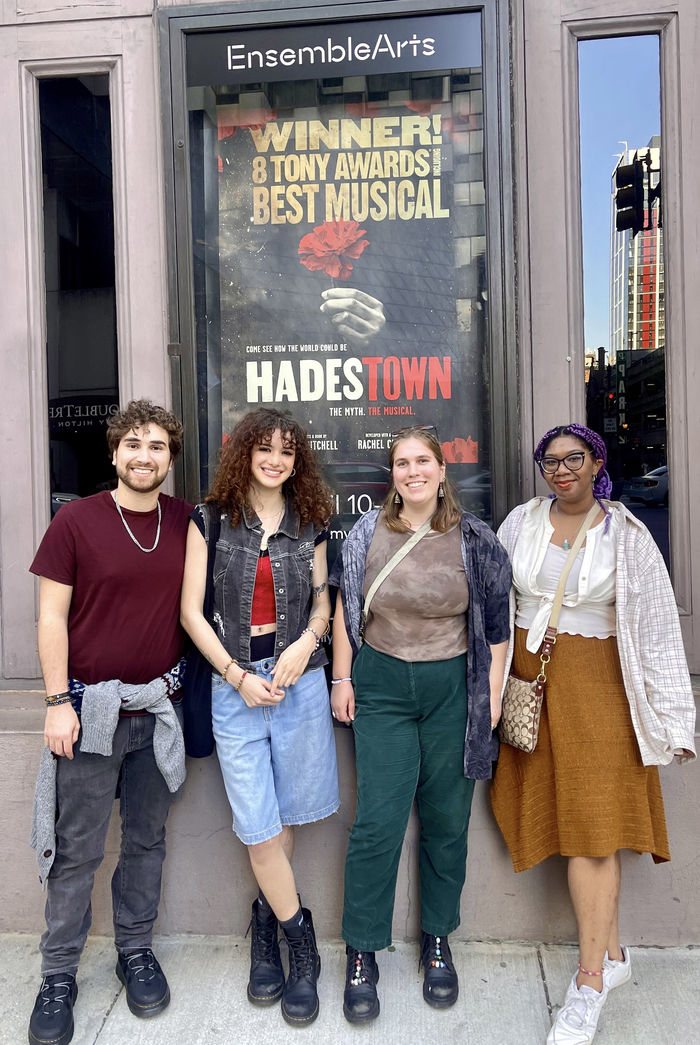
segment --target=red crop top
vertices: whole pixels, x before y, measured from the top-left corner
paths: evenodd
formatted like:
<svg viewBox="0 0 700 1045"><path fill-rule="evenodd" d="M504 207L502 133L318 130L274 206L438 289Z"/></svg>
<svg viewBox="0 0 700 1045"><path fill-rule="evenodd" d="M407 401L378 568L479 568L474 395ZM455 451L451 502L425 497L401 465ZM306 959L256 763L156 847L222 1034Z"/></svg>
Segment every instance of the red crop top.
<svg viewBox="0 0 700 1045"><path fill-rule="evenodd" d="M260 554L257 565L256 578L253 595L251 618L251 625L262 625L276 622L276 608L273 579L269 553L266 551Z"/></svg>

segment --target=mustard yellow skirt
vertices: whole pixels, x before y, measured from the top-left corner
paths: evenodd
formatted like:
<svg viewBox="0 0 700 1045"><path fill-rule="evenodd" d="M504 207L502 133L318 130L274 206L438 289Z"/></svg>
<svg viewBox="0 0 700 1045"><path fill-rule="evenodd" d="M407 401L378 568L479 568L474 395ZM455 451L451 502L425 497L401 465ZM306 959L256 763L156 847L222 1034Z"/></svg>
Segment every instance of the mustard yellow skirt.
<svg viewBox="0 0 700 1045"><path fill-rule="evenodd" d="M651 853L655 862L669 861L670 855L658 768L643 766L623 684L616 638L600 639L560 634L550 661L537 747L530 755L503 743L490 792L493 813L509 849L515 872L529 869L551 855L603 857L622 849ZM540 659L525 648L526 631L516 628L514 656L511 671L523 679L535 678Z"/></svg>

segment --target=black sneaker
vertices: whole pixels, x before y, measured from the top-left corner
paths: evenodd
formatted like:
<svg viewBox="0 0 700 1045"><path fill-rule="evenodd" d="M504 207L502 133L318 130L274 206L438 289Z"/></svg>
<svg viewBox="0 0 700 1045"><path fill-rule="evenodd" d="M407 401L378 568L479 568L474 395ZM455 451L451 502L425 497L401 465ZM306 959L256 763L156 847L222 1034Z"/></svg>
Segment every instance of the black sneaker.
<svg viewBox="0 0 700 1045"><path fill-rule="evenodd" d="M157 1015L167 1007L170 1001L170 992L166 978L151 949L137 949L118 953L118 959L115 971L117 976L125 986L127 1003L131 1012L138 1017L145 1018Z"/></svg>
<svg viewBox="0 0 700 1045"><path fill-rule="evenodd" d="M289 972L283 992L281 1007L283 1017L287 1023L298 1026L311 1024L318 1016L319 1006L316 983L321 970L321 962L317 947L311 912L302 908L303 923L299 935L283 929L289 952Z"/></svg>
<svg viewBox="0 0 700 1045"><path fill-rule="evenodd" d="M30 1020L28 1035L31 1045L67 1045L72 1040L74 1031L73 1008L78 992L75 975L59 973L44 976Z"/></svg>
<svg viewBox="0 0 700 1045"><path fill-rule="evenodd" d="M436 936L422 932L421 937L421 952L419 968L423 965L424 971L423 996L426 1002L436 1008L446 1008L452 1006L457 1000L459 989L457 974L455 970L449 945L446 936Z"/></svg>
<svg viewBox="0 0 700 1045"><path fill-rule="evenodd" d="M347 964L343 1006L344 1017L351 1023L363 1022L374 1019L379 1015L380 1007L376 987L379 977L379 970L375 958L375 951L360 951L346 945Z"/></svg>
<svg viewBox="0 0 700 1045"><path fill-rule="evenodd" d="M254 1005L262 1007L273 1005L281 996L286 982L280 956L278 936L278 920L272 911L266 916L261 913L260 905L256 899L252 906L252 916L250 925L251 939L251 952L250 975L247 990L248 999Z"/></svg>

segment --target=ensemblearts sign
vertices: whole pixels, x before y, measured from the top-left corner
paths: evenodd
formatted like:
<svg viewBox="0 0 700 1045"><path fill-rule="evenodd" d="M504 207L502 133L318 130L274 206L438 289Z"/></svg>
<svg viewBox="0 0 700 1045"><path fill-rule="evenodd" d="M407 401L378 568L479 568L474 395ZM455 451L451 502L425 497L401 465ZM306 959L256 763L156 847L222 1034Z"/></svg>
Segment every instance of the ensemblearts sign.
<svg viewBox="0 0 700 1045"><path fill-rule="evenodd" d="M469 67L480 64L480 16L475 12L410 18L309 25L264 29L228 30L193 34L189 37L187 49L187 71L189 84L207 82L226 83L249 82L257 77L269 81L306 77L312 78L345 76L354 73L384 73Z"/></svg>

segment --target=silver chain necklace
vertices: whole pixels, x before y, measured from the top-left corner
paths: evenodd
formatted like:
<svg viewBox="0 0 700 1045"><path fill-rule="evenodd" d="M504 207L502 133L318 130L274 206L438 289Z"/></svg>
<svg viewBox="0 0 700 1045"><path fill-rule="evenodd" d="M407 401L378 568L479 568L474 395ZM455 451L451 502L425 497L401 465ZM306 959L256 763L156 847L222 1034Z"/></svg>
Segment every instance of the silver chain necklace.
<svg viewBox="0 0 700 1045"><path fill-rule="evenodd" d="M115 491L114 500L118 513L125 528L132 540L143 553L151 553L157 548L159 541L161 529L161 510L160 501L157 502L157 509L158 515L157 530L153 546L150 548L143 547L134 534L128 524L123 514L121 506L120 506Z"/></svg>

